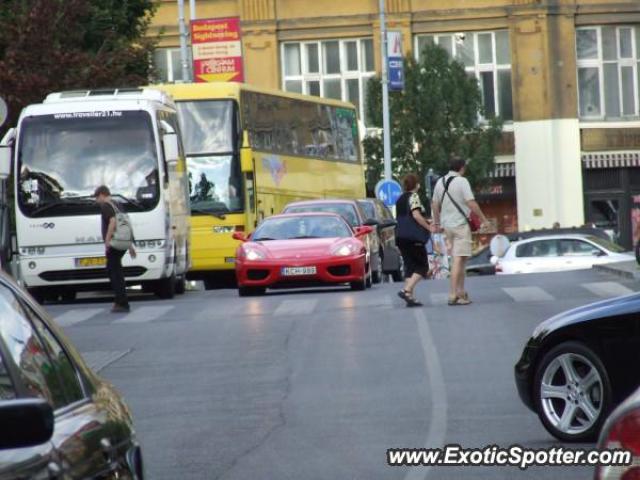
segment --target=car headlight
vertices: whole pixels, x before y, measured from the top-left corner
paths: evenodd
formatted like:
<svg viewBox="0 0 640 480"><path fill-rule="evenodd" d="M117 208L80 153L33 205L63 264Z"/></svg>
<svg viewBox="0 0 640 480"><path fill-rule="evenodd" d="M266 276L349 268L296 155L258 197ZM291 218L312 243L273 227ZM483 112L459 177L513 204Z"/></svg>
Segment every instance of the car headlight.
<svg viewBox="0 0 640 480"><path fill-rule="evenodd" d="M347 256L352 255L356 253L356 249L354 245L350 244L345 244L333 249L332 253L337 256Z"/></svg>
<svg viewBox="0 0 640 480"><path fill-rule="evenodd" d="M245 251L245 255L246 259L252 261L264 259L265 257L264 253L258 250L254 249L246 249Z"/></svg>

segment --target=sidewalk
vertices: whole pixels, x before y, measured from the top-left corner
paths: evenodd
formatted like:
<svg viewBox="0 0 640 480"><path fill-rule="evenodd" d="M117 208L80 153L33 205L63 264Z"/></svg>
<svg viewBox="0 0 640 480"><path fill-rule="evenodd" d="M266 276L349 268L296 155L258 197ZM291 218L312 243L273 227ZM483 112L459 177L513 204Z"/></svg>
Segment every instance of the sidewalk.
<svg viewBox="0 0 640 480"><path fill-rule="evenodd" d="M593 269L600 272L617 275L627 279L638 280L640 281L640 265L634 260L600 265L594 265Z"/></svg>

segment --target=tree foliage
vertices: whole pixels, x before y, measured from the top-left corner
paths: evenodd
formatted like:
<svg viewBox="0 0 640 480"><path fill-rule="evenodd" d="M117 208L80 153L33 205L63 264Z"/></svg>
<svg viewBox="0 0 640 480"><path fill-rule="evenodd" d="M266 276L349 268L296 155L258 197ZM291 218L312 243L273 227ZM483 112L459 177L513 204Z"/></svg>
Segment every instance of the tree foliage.
<svg viewBox="0 0 640 480"><path fill-rule="evenodd" d="M0 0L0 95L8 102L10 113L8 125L14 124L22 108L28 104L42 101L47 93L65 89L132 86L148 83L150 73L150 58L154 45L153 41L145 37L155 6L154 0Z"/></svg>
<svg viewBox="0 0 640 480"><path fill-rule="evenodd" d="M410 172L416 172L422 179L431 167L437 175L446 173L448 160L452 154L458 154L470 160L466 173L473 185L480 185L493 168L496 144L501 135L502 121L494 118L485 124L479 123L480 115L484 114L481 94L475 77L468 76L462 64L450 59L446 51L436 45L429 45L423 51L420 63L410 57L404 58L405 72L405 89L401 92L390 92L391 144L394 176L399 177ZM381 136L372 136L365 139L364 148L367 159L367 184L370 189L383 175L383 152ZM368 102L366 106L369 123L377 127L382 127L382 98L380 77L373 77L368 84Z"/></svg>

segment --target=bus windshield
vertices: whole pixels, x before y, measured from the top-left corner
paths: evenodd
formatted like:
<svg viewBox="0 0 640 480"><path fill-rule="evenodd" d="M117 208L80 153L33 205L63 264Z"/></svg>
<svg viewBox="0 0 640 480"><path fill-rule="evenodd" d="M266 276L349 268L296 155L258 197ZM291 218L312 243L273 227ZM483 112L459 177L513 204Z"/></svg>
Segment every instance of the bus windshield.
<svg viewBox="0 0 640 480"><path fill-rule="evenodd" d="M99 211L92 198L95 188L106 184L124 208L129 211L149 211L157 205L159 196L158 173L158 163L153 128L150 115L142 111L79 112L27 117L22 123L18 151L18 202L22 213L31 217L92 214Z"/></svg>
<svg viewBox="0 0 640 480"><path fill-rule="evenodd" d="M192 214L197 215L232 213L243 211L243 198L240 163L234 144L234 103L230 100L207 100L203 101L178 101L180 127L187 156L188 173Z"/></svg>

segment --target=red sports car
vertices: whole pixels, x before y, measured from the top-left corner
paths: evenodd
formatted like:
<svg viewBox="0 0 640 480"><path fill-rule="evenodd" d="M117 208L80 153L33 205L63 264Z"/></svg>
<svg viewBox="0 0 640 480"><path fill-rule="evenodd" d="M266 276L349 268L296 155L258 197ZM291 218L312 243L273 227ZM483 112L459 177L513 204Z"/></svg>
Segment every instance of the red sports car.
<svg viewBox="0 0 640 480"><path fill-rule="evenodd" d="M368 253L360 237L372 233L372 227L362 226L353 228L338 214L314 212L304 213L275 215L264 220L248 239L238 231L232 237L243 242L236 251L236 273L240 296L263 294L267 287L298 287L306 285L320 285L349 283L353 290L364 290L371 283L367 275Z"/></svg>

